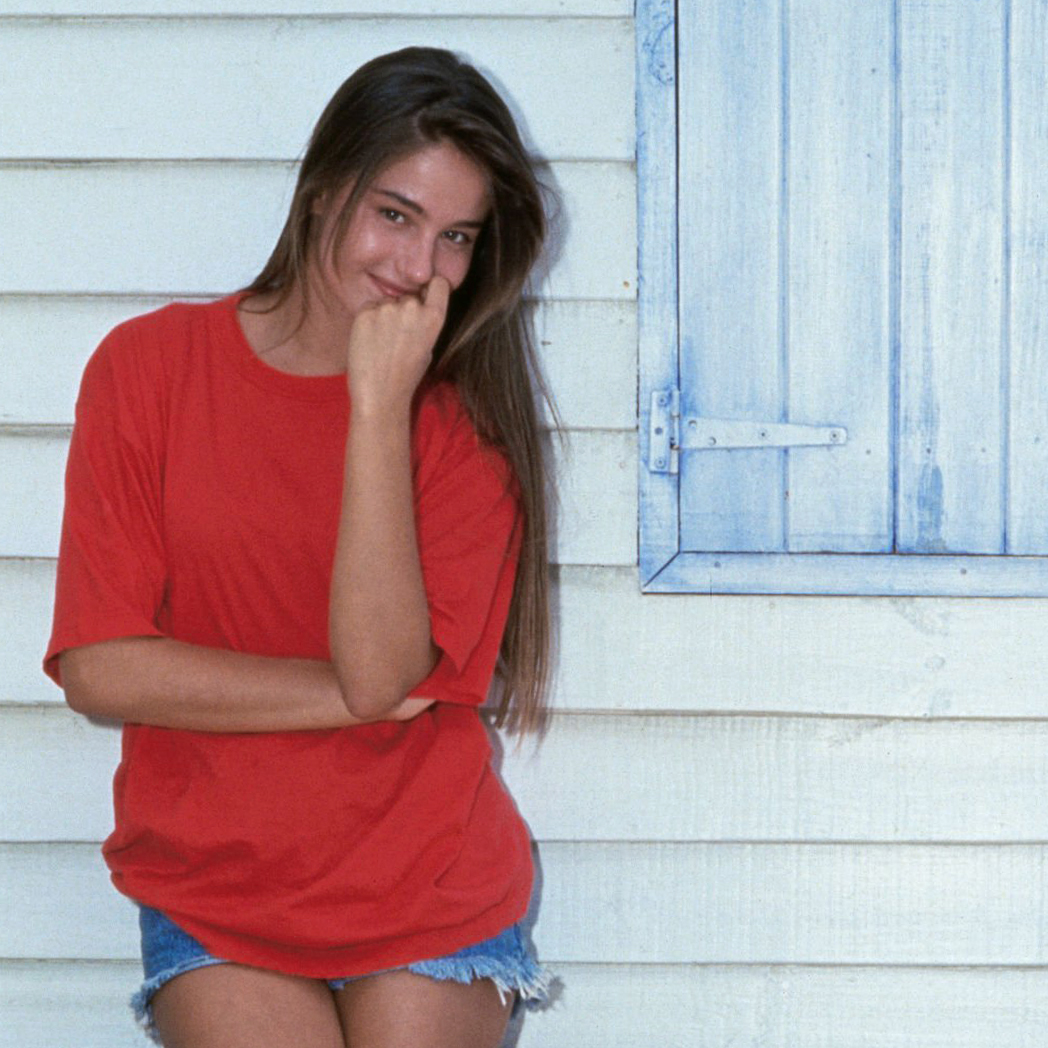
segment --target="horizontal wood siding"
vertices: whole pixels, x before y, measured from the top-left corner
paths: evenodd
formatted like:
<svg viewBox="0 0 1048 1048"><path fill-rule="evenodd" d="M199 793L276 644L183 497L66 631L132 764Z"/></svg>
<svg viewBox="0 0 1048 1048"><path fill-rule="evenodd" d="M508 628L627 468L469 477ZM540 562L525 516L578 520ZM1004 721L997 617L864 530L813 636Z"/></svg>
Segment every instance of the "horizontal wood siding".
<svg viewBox="0 0 1048 1048"><path fill-rule="evenodd" d="M1048 722L929 721L839 717L622 715L560 712L542 748L503 742L498 764L538 841L807 842L1042 843L1048 840ZM8 709L0 744L0 795L21 797L23 802L0 809L0 840L22 843L101 840L111 829L110 779L121 754L119 728L94 724L60 706ZM40 788L55 767L64 769L61 777Z"/></svg>
<svg viewBox="0 0 1048 1048"><path fill-rule="evenodd" d="M159 24L138 19L87 21L7 20L0 31L0 66L4 71L4 90L0 97L0 157L61 159L130 158L293 159L301 154L316 116L348 73L374 55L415 44L445 47L467 54L497 79L515 105L527 102L522 121L534 146L547 158L588 157L627 159L632 155L633 122L631 105L608 106L605 85L614 82L616 91L632 92L632 37L628 20L489 18L434 19L369 17L321 19L167 19ZM199 118L203 101L208 118Z"/></svg>
<svg viewBox="0 0 1048 1048"><path fill-rule="evenodd" d="M0 398L0 426L71 425L79 379L89 354L109 330L124 319L165 306L169 298L110 294L77 296L45 295L0 295ZM635 399L630 392L636 373L636 305L630 300L545 299L537 302L535 315L538 350L551 384L563 424L571 429L631 430L635 423ZM50 376L46 384L38 381L41 372Z"/></svg>
<svg viewBox="0 0 1048 1048"><path fill-rule="evenodd" d="M635 524L620 509L636 504L635 439L626 431L571 431L564 442L552 442L560 479L561 508L556 525L554 560L560 563L601 563L625 565L636 561ZM0 504L18 506L18 512L0 517L0 548L13 557L52 557L57 555L61 515L62 483L68 436L45 429L12 429L0 434Z"/></svg>
<svg viewBox="0 0 1048 1048"><path fill-rule="evenodd" d="M805 714L883 718L1010 718L1045 719L1048 670L1044 603L1038 600L721 597L653 598L639 593L633 568L563 567L556 574L554 609L562 627L555 693L556 707L574 711ZM0 703L59 703L61 694L38 670L49 627L54 570L51 560L0 560L0 620L11 625L0 632Z"/></svg>
<svg viewBox="0 0 1048 1048"><path fill-rule="evenodd" d="M355 15L388 17L410 15L416 18L427 16L484 18L549 16L560 17L628 18L633 12L633 0L164 0L162 7L154 0L6 0L4 14L11 16L83 16L92 17L122 15L168 17L176 15L261 17L272 16L318 17Z"/></svg>
<svg viewBox="0 0 1048 1048"><path fill-rule="evenodd" d="M610 1045L657 1045L661 1048L724 1048L736 1044L765 1048L915 1048L1042 1048L1048 1019L1048 973L1038 970L759 966L561 964L556 968L561 980L560 998L550 1011L528 1015L513 1048L606 1048ZM82 1048L145 1048L150 1042L135 1032L127 1015L127 988L138 976L138 963L0 962L0 1009L6 1020L0 1031L0 1048L24 1048L26 1044L73 1045Z"/></svg>
<svg viewBox="0 0 1048 1048"><path fill-rule="evenodd" d="M281 228L293 185L293 166L280 162L237 163L99 162L83 165L0 164L0 219L6 235L0 245L0 293L216 295L246 284L262 266ZM547 177L561 210L558 222L566 242L538 290L546 298L631 300L635 293L635 236L632 218L634 183L630 166L622 162L564 161L551 164Z"/></svg>
<svg viewBox="0 0 1048 1048"><path fill-rule="evenodd" d="M541 896L533 940L547 963L924 964L939 966L998 965L1048 966L1048 942L1039 921L1048 903L1048 844L989 845L603 842L538 842ZM138 953L138 936L134 905L112 891L96 843L0 844L0 889L11 902L0 930L0 957L55 959L133 959ZM55 906L54 898L76 900L76 921L69 920L70 908Z"/></svg>

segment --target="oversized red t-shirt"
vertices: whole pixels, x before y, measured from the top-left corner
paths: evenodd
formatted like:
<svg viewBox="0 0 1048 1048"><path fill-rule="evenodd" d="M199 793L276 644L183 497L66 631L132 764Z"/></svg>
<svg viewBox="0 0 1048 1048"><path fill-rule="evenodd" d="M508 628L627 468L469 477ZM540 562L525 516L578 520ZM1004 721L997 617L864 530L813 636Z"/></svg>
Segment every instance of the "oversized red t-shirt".
<svg viewBox="0 0 1048 1048"><path fill-rule="evenodd" d="M523 916L533 876L527 830L490 766L490 745L476 708L484 699L493 673L513 585L519 540L518 507L505 461L479 441L452 387L442 384L420 396L413 433L413 478L420 554L439 663L415 691L438 702L415 720L322 731L230 735L125 724L122 757L114 782L116 828L102 848L116 887L136 900L163 911L219 957L314 977L350 976L447 953L495 934ZM235 296L207 305L173 305L115 328L91 358L82 383L68 465L54 628L44 667L58 680L57 654L66 649L124 636L164 636L200 645L273 656L327 659L328 590L339 516L349 401L343 376L301 377L271 369L254 354L238 326Z"/></svg>

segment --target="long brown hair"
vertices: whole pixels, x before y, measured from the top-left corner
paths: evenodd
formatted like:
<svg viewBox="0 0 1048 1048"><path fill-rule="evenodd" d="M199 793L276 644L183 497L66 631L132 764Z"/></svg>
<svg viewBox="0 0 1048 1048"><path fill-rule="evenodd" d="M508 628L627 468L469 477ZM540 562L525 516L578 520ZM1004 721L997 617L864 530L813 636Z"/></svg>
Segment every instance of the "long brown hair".
<svg viewBox="0 0 1048 1048"><path fill-rule="evenodd" d="M492 193L492 211L478 238L468 276L451 299L447 320L435 349L429 379L452 381L480 436L503 453L514 471L519 491L523 532L515 585L502 645L499 669L501 692L495 723L517 733L540 730L545 726L551 657L548 572L547 468L536 406L537 395L553 406L537 365L523 295L526 279L541 251L547 228L542 189L508 108L486 79L474 68L444 49L408 48L368 61L342 84L321 115L305 152L286 224L267 263L246 292L274 294L276 304L296 288L305 288L309 253L314 249L316 204L352 183L335 235L335 248L344 236L354 209L372 180L392 162L427 145L448 141L487 172Z"/></svg>

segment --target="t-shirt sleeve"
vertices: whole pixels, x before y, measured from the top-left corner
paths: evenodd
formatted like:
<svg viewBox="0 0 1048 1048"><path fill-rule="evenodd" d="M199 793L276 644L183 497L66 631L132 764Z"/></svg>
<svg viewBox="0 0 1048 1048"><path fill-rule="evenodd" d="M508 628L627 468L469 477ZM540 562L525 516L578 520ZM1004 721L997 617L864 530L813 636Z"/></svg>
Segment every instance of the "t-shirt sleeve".
<svg viewBox="0 0 1048 1048"><path fill-rule="evenodd" d="M112 331L90 359L81 382L65 478L65 504L58 563L53 629L44 661L44 670L60 684L58 656L67 649L126 636L158 636L157 616L164 594L165 572L160 522L162 471L162 379L155 352L146 353L131 323Z"/></svg>
<svg viewBox="0 0 1048 1048"><path fill-rule="evenodd" d="M476 705L484 703L496 665L515 580L521 529L519 505L510 468L497 452L481 443L464 411L453 396L422 408L418 429L420 448L416 470L416 520L421 565L429 604L432 635L442 654L434 671L411 693L447 702Z"/></svg>

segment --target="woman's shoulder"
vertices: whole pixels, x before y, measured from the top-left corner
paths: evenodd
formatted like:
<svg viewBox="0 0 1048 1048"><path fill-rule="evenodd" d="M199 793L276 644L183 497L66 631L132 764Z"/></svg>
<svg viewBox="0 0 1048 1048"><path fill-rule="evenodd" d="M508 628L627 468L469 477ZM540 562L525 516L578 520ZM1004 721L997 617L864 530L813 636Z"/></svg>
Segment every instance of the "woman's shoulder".
<svg viewBox="0 0 1048 1048"><path fill-rule="evenodd" d="M103 340L103 345L112 346L137 345L140 349L152 346L169 346L181 336L191 336L195 330L207 327L218 317L230 311L234 300L232 296L206 302L171 302L150 311L133 316L117 324Z"/></svg>
<svg viewBox="0 0 1048 1048"><path fill-rule="evenodd" d="M123 320L109 331L98 346L88 366L88 371L103 371L119 378L160 376L169 372L176 363L213 330L215 323L233 308L233 297L207 302L171 302L150 311Z"/></svg>

